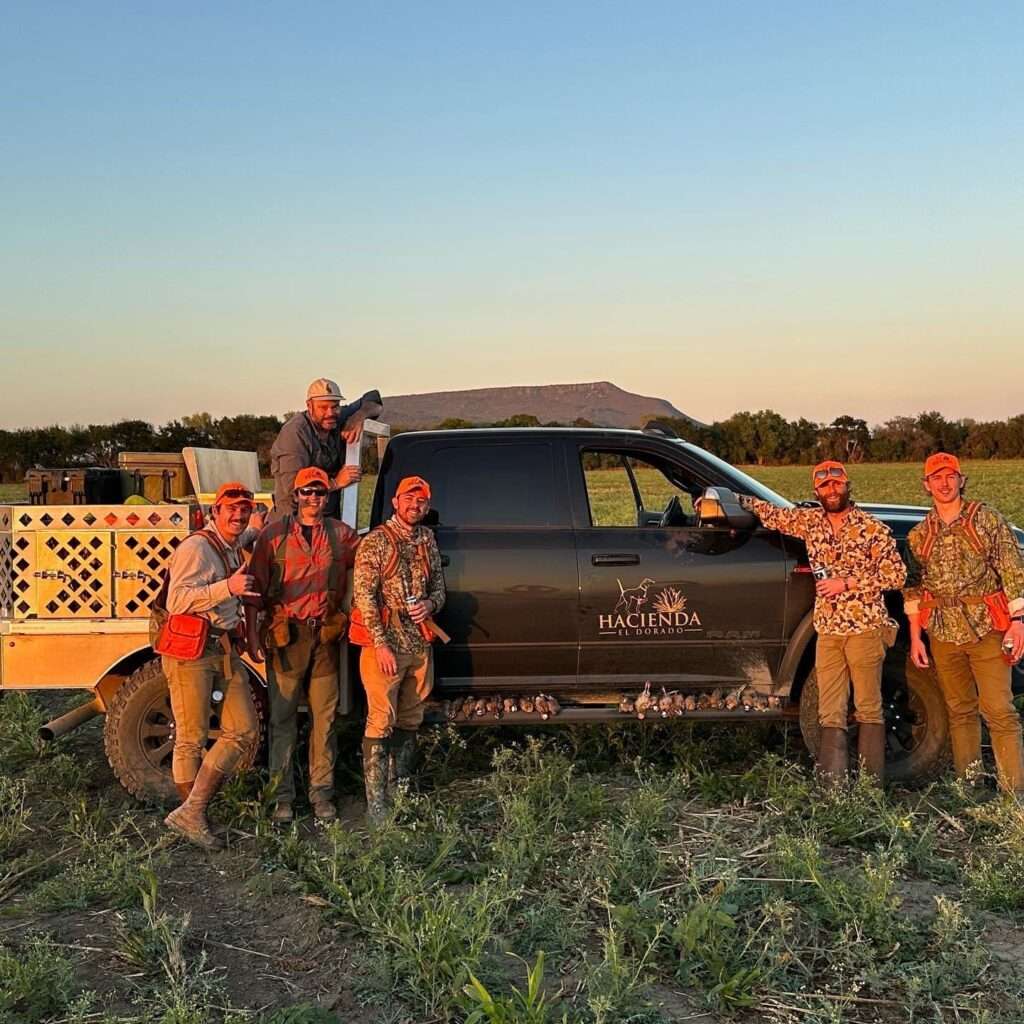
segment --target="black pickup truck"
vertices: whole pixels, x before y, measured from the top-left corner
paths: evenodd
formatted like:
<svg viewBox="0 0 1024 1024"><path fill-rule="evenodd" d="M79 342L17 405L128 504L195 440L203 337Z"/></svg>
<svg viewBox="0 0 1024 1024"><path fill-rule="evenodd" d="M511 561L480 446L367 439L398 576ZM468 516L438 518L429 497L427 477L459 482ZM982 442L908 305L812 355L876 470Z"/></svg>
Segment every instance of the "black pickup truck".
<svg viewBox="0 0 1024 1024"><path fill-rule="evenodd" d="M395 435L384 454L373 501L372 524L388 517L397 480L414 473L429 480L434 493L431 517L445 568L449 600L439 619L452 641L437 648L435 701L430 718L472 725L550 719L557 722L678 718L759 721L773 718L798 720L811 750L817 746L817 689L813 669L813 580L803 543L764 528L735 501L736 494L753 495L784 507L792 503L717 457L658 428L643 430L545 428L430 431ZM934 678L909 664L905 630L887 658L884 682L888 727L888 772L892 779L924 778L942 764L947 744L947 717ZM890 526L901 545L925 508L864 504ZM889 594L893 613L902 621L900 595ZM701 503L702 519L695 501L708 492L719 500Z"/></svg>

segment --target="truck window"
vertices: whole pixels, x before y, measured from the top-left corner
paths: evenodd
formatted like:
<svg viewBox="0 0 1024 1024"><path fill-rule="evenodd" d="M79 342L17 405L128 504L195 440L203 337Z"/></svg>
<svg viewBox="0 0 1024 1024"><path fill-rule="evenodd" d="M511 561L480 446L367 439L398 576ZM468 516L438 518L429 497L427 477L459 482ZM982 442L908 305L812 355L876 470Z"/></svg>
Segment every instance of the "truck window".
<svg viewBox="0 0 1024 1024"><path fill-rule="evenodd" d="M613 451L588 450L581 454L592 525L596 527L657 527L672 498L678 498L679 510L673 510L667 525L676 526L692 525L696 520L692 497L700 491L699 485L682 486L686 481L675 482L669 478L656 461Z"/></svg>
<svg viewBox="0 0 1024 1024"><path fill-rule="evenodd" d="M433 493L432 504L438 513L439 525L446 527L568 527L568 514L565 504L564 483L556 489L553 448L549 442L454 445L437 450L431 454L429 477Z"/></svg>

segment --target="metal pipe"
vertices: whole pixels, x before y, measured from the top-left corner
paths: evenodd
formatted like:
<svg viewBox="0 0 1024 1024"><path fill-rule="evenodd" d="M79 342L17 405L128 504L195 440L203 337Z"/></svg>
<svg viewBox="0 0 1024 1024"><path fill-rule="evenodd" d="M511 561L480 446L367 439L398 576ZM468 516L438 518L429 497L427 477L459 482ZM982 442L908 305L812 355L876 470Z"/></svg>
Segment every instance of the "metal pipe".
<svg viewBox="0 0 1024 1024"><path fill-rule="evenodd" d="M90 702L83 704L52 720L40 727L39 732L39 738L45 742L51 742L77 728L86 722L103 713L103 705L98 697Z"/></svg>

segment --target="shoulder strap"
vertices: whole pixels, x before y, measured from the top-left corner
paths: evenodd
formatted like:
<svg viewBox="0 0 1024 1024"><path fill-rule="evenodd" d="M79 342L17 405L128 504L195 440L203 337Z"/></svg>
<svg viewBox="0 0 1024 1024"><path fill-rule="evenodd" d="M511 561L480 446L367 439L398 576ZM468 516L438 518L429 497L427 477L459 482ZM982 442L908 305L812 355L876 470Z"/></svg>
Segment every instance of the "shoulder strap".
<svg viewBox="0 0 1024 1024"><path fill-rule="evenodd" d="M938 536L938 526L934 515L930 513L923 522L923 537L920 551L918 557L922 563L927 562L933 549Z"/></svg>
<svg viewBox="0 0 1024 1024"><path fill-rule="evenodd" d="M985 542L977 529L976 518L982 503L978 501L970 501L967 505L964 513L963 532L968 541L977 553L984 555L986 551Z"/></svg>
<svg viewBox="0 0 1024 1024"><path fill-rule="evenodd" d="M222 541L211 530L203 529L196 534L203 536L210 544L222 562L226 575L228 576L232 575L233 570L231 569L227 551Z"/></svg>
<svg viewBox="0 0 1024 1024"><path fill-rule="evenodd" d="M279 521L282 525L280 541L273 550L274 556L273 562L270 568L270 577L266 599L267 608L277 604L282 593L287 560L287 544L292 525L292 518L291 514L287 514Z"/></svg>
<svg viewBox="0 0 1024 1024"><path fill-rule="evenodd" d="M397 570L399 559L399 543L393 532L386 523L378 527L387 539L389 550L388 558L382 572L382 581L389 579L394 575Z"/></svg>
<svg viewBox="0 0 1024 1024"><path fill-rule="evenodd" d="M328 570L328 605L331 611L335 611L340 605L342 597L339 584L342 563L344 558L344 551L340 541L336 534L336 526L333 520L325 519L323 523L331 553L331 558Z"/></svg>

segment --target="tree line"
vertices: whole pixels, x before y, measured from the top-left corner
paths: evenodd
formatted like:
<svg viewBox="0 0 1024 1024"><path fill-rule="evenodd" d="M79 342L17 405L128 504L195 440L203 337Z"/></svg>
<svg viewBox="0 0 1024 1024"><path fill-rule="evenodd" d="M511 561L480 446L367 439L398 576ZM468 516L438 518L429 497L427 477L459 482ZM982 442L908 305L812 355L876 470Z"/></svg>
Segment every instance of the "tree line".
<svg viewBox="0 0 1024 1024"><path fill-rule="evenodd" d="M871 429L865 420L845 414L824 425L802 418L792 421L771 410L737 412L725 420L699 426L686 419L656 421L734 464L806 464L830 457L850 462L877 461L920 461L940 448L969 459L1024 458L1024 414L1002 421L949 420L935 411L893 418ZM187 446L256 451L264 474L269 470L269 450L285 419L272 415L244 415L216 418L207 413L197 413L157 426L141 420L125 420L113 424L0 430L0 482L19 482L32 467L116 466L120 451L177 452ZM543 423L534 415L520 414L485 426L495 427L594 426L582 418L573 424ZM447 419L437 425L438 430L484 426L459 419ZM393 425L394 434L403 431L401 425Z"/></svg>

